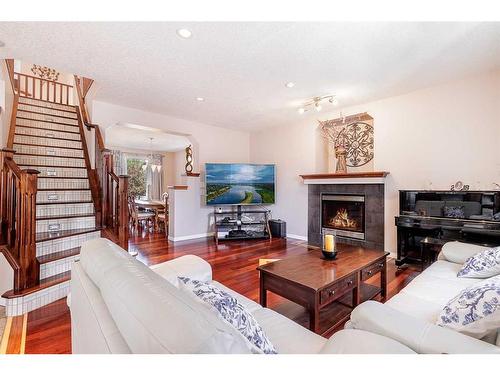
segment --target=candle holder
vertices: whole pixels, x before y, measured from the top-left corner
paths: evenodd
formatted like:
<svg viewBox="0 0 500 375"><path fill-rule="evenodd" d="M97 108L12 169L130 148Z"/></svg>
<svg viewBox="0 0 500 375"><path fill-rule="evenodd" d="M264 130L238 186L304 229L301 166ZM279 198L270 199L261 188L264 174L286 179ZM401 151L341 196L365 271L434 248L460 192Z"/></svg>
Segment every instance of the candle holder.
<svg viewBox="0 0 500 375"><path fill-rule="evenodd" d="M335 237L333 234L325 233L322 236L322 246L321 250L325 260L333 260L337 258L336 243Z"/></svg>

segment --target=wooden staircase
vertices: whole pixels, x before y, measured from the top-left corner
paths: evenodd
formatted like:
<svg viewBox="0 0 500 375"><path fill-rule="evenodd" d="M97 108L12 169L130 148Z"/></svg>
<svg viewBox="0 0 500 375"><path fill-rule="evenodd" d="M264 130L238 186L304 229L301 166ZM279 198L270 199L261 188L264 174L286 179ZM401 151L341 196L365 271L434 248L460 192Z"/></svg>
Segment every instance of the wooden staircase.
<svg viewBox="0 0 500 375"><path fill-rule="evenodd" d="M13 159L21 169L30 169L39 171L37 182L36 209L36 258L39 268L39 285L17 292L11 290L2 296L7 299L7 315L17 315L64 297L69 292L69 273L72 263L79 257L80 245L87 240L100 237L100 227L96 225L96 214L92 197L88 173L90 166L86 164L85 152L82 141L82 128L76 106L65 105L23 97L19 97L17 106L14 133L11 137L14 154Z"/></svg>
<svg viewBox="0 0 500 375"><path fill-rule="evenodd" d="M79 105L70 104L73 86L15 73L12 60L6 60L14 96L10 128L6 148L0 151L0 250L14 270L14 288L1 296L6 299L6 316L21 315L66 296L69 291L72 264L79 258L81 243L100 236L104 225L107 235L126 250L128 243L127 176L118 176L114 173L112 155L106 150L98 126L90 124L82 92L87 92L92 80L75 78L75 85ZM95 168L91 166L85 133L94 130L96 147Z"/></svg>

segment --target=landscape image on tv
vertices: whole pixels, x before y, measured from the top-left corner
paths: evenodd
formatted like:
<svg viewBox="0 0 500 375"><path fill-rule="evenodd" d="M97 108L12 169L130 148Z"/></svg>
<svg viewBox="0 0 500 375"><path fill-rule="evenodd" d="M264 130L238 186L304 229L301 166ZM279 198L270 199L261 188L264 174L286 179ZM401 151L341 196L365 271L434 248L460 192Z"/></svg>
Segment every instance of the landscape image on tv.
<svg viewBox="0 0 500 375"><path fill-rule="evenodd" d="M258 164L229 164L207 163L205 168L206 174L206 203L210 205L243 204L270 204L275 203L275 166L271 164L262 165Z"/></svg>

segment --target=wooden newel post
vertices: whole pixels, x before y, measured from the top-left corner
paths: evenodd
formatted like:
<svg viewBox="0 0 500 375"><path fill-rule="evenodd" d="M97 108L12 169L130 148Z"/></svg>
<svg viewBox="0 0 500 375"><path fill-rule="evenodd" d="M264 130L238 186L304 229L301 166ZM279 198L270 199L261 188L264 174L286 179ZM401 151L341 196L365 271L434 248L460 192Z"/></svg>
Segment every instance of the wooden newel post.
<svg viewBox="0 0 500 375"><path fill-rule="evenodd" d="M111 154L104 154L103 167L102 187L103 193L102 192L103 199L102 212L103 218L102 223L107 227L111 227L113 221L112 198L112 194L113 190L110 180L109 172L111 172L113 168L113 160Z"/></svg>
<svg viewBox="0 0 500 375"><path fill-rule="evenodd" d="M5 242L7 237L7 212L8 202L7 198L8 194L8 169L5 164L6 159L12 159L15 152L13 149L5 148L0 151L0 243Z"/></svg>
<svg viewBox="0 0 500 375"><path fill-rule="evenodd" d="M128 200L128 183L129 175L120 175L119 178L117 203L118 205L118 235L119 245L128 251L129 229L129 223Z"/></svg>
<svg viewBox="0 0 500 375"><path fill-rule="evenodd" d="M21 233L19 233L19 263L21 270L20 280L21 282L20 289L30 288L38 284L39 278L39 267L36 257L36 206L37 184L37 176L40 172L36 170L29 169L22 172L21 183L20 202L18 202L21 214L20 217L20 224Z"/></svg>

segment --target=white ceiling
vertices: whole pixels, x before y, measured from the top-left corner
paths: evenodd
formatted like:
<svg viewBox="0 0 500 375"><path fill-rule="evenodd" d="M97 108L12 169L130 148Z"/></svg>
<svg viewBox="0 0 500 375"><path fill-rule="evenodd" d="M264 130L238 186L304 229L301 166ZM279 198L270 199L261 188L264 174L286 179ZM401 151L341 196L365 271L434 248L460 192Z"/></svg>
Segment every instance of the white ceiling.
<svg viewBox="0 0 500 375"><path fill-rule="evenodd" d="M341 107L404 93L457 78L500 67L500 23L166 23L5 23L0 23L0 38L6 45L0 49L1 57L12 57L45 65L96 79L97 99L234 129L250 130L286 124L297 120L296 108L307 98L328 93L336 94ZM177 37L175 30L187 26L194 34L187 40ZM297 85L291 89L284 86L287 81L294 81ZM205 102L196 102L195 97L205 97Z"/></svg>
<svg viewBox="0 0 500 375"><path fill-rule="evenodd" d="M164 131L136 124L124 123L118 123L105 129L107 147L112 148L121 149L125 148L130 149L153 151L160 152L174 152L182 150L189 146L190 142L187 136L169 133Z"/></svg>

